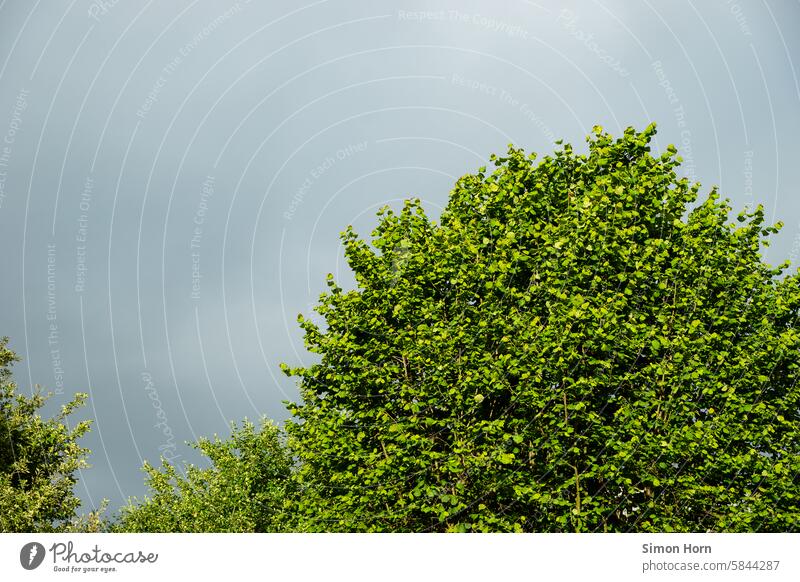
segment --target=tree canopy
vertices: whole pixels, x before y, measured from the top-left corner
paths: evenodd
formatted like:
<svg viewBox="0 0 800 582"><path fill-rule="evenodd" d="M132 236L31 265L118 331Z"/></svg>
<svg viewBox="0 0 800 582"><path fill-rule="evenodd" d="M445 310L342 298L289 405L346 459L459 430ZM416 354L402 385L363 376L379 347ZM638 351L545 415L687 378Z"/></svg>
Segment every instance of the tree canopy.
<svg viewBox="0 0 800 582"><path fill-rule="evenodd" d="M780 225L766 226L762 207L738 213L737 222L729 222L730 206L714 189L698 203L699 186L676 174L681 161L672 145L659 155L651 152L654 124L639 133L630 127L617 140L597 126L588 140L588 154L576 153L568 143L540 160L512 146L506 156L492 158L496 168L459 178L438 223L427 216L418 200L409 200L399 213L383 208L370 245L349 228L342 234L346 257L357 287L346 291L331 278L317 308L324 325L299 317L308 349L320 356L317 364L284 370L299 379L301 402L289 406L295 418L288 425L303 493L298 507L308 529L332 531L795 531L800 528L800 389L798 383L800 277L786 273L789 262L772 268L760 254Z"/></svg>
<svg viewBox="0 0 800 582"><path fill-rule="evenodd" d="M800 271L766 263L762 252L782 224L766 225L763 207L746 208L730 220L732 207L714 188L699 201L700 186L678 175L681 159L672 145L659 155L650 149L656 126L639 131L629 128L617 139L596 126L583 154L566 144L540 159L512 146L506 155L491 157L495 167L459 178L438 221L427 216L419 200L408 200L400 211L383 208L369 242L348 228L342 235L346 259L355 276L355 288L345 289L330 276L317 308L321 323L299 316L307 348L318 357L312 365L282 368L299 382L300 401L287 404L292 416L283 429L267 421L234 425L231 439L203 439L195 445L208 459L209 467L145 466L150 494L125 506L110 529L123 532L262 531L517 532L788 532L800 530ZM74 517L78 502L71 490L86 451L74 442L89 426L66 427L66 417L85 396L79 395L53 420L39 418L43 397L16 395L8 367L16 356L0 344L0 529L6 531L52 530Z"/></svg>
<svg viewBox="0 0 800 582"><path fill-rule="evenodd" d="M77 440L89 430L89 421L80 422L70 429L66 418L85 400L86 395L79 393L53 418L43 419L39 413L48 398L37 389L30 398L19 394L12 379L10 366L19 359L8 347L8 338L0 338L0 532L48 532L79 528L92 529L98 525L95 515L79 517L75 513L81 502L73 492L77 470L88 466L85 460L88 450L78 445Z"/></svg>
<svg viewBox="0 0 800 582"><path fill-rule="evenodd" d="M150 493L141 500L133 499L122 510L111 530L121 532L253 532L285 531L291 528L292 518L284 509L293 497L293 484L289 479L292 462L277 426L264 420L259 428L246 420L240 427L233 426L232 436L228 439L202 439L194 445L208 458L210 466L206 468L189 465L184 474L174 465L163 459L160 469L147 464L144 468Z"/></svg>

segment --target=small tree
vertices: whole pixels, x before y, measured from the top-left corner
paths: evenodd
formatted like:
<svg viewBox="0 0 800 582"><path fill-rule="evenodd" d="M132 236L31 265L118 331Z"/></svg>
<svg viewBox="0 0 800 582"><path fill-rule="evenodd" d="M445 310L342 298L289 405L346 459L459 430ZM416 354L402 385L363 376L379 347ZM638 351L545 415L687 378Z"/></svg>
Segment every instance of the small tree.
<svg viewBox="0 0 800 582"><path fill-rule="evenodd" d="M134 499L121 511L118 522L112 526L112 531L127 532L264 532L288 530L293 522L283 509L291 498L292 486L290 475L292 461L285 448L279 428L263 420L259 431L252 423L245 421L240 428L233 427L231 439L202 439L194 446L207 456L211 463L210 468L187 467L184 477L174 465L163 460L160 470L145 463L144 468L151 493L140 501Z"/></svg>
<svg viewBox="0 0 800 582"><path fill-rule="evenodd" d="M75 513L80 503L73 491L76 482L75 471L87 466L85 458L89 451L77 444L77 440L89 430L89 422L79 422L72 428L67 427L67 418L86 398L85 394L77 394L71 402L63 406L59 414L53 418L45 420L38 413L48 398L37 390L30 398L16 392L16 385L12 382L10 366L19 359L7 346L8 338L0 338L0 532L48 532L74 528L80 521ZM96 521L97 515L89 515L86 519Z"/></svg>
<svg viewBox="0 0 800 582"><path fill-rule="evenodd" d="M308 349L322 356L318 364L284 370L300 379L301 403L290 405L296 419L288 425L304 488L301 507L307 529L356 531L797 531L800 527L800 388L798 384L800 277L763 263L760 251L777 227L765 226L762 207L738 215L739 226L727 222L730 207L715 191L693 208L700 187L675 174L680 162L672 145L661 155L651 154L654 124L639 133L629 128L616 140L597 127L588 140L589 154L577 154L568 144L539 161L512 146L507 156L493 158L497 170L459 178L438 224L426 216L418 201L408 201L400 214L384 208L370 247L349 228L342 234L347 258L358 287L346 292L331 279L317 309L326 321L322 327L300 317Z"/></svg>

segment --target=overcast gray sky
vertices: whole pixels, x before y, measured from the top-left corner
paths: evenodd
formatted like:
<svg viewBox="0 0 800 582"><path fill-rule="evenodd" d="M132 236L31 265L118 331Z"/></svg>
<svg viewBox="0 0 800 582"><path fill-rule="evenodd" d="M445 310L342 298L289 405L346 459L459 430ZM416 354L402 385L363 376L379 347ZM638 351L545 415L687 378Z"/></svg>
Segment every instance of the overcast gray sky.
<svg viewBox="0 0 800 582"><path fill-rule="evenodd" d="M51 404L60 406L77 390L91 393L83 416L95 420L85 444L94 451L78 491L89 507L108 497L113 508L144 490L140 465L164 453L180 461L197 459L183 444L202 435L228 434L228 421L267 416L286 419L282 400L296 398L294 382L280 374L278 364L310 362L294 318L311 310L329 271L349 282L337 235L348 223L367 236L380 206L417 195L436 217L456 177L472 171L511 144L547 153L561 137L581 148L593 124L615 132L657 121L659 149L673 142L685 157L684 172L709 188L716 183L735 207L763 202L770 220L787 224L766 256L772 264L800 256L799 146L800 124L800 3L787 1L623 2L320 0L313 2L263 1L1 0L0 17L0 331L25 360L14 369L23 390L36 383L57 392Z"/></svg>

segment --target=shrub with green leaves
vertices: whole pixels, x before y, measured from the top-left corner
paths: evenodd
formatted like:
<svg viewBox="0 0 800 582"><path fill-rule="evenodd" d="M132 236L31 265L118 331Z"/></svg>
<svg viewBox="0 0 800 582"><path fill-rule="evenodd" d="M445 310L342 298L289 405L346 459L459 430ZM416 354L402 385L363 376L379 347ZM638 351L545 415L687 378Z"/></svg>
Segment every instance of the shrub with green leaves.
<svg viewBox="0 0 800 582"><path fill-rule="evenodd" d="M125 532L251 532L286 531L293 522L291 516L285 514L284 508L292 496L293 485L289 478L292 460L286 449L279 428L264 420L258 429L251 423L246 421L239 427L234 426L230 439L202 439L194 446L207 456L211 466L203 469L189 464L184 474L175 466L163 459L160 469L145 463L146 481L151 492L142 500L133 499L120 513L118 521L112 526L112 531Z"/></svg>
<svg viewBox="0 0 800 582"><path fill-rule="evenodd" d="M81 502L73 492L77 470L88 466L85 459L89 451L77 444L77 440L89 430L89 421L80 422L70 429L66 418L87 399L85 394L78 394L53 418L43 419L39 413L48 397L37 390L29 397L19 394L12 379L10 366L19 359L7 346L8 338L0 338L0 532L47 532L73 530L80 522L91 528L97 525L98 515L94 514L80 518L75 513Z"/></svg>
<svg viewBox="0 0 800 582"><path fill-rule="evenodd" d="M318 364L284 370L299 378L302 401L290 407L296 418L288 425L303 490L299 510L309 531L797 531L800 527L800 393L798 385L800 277L763 262L761 251L780 226L765 226L763 209L745 210L729 222L730 207L714 190L698 203L699 186L675 174L681 161L672 145L660 156L651 151L654 124L640 133L628 128L618 140L596 127L584 155L566 145L540 160L512 147L506 156L493 158L496 170L460 177L438 222L427 217L418 201L409 201L399 214L384 208L370 245L349 229L343 235L346 257L357 281L355 290L344 291L331 277L317 309L325 325L300 318L308 349L320 356Z"/></svg>

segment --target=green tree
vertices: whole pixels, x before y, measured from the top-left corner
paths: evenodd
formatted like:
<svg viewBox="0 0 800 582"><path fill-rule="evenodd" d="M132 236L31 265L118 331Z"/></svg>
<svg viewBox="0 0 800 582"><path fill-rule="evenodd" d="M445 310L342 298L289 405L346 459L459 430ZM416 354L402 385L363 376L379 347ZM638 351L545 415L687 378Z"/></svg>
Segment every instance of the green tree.
<svg viewBox="0 0 800 582"><path fill-rule="evenodd" d="M145 464L146 480L150 492L142 501L133 499L123 508L116 523L111 526L112 531L125 532L260 532L285 531L291 528L292 520L285 512L285 507L292 496L293 483L290 478L292 460L286 449L279 428L263 420L258 431L252 423L245 421L240 428L234 425L230 439L202 439L194 446L209 458L211 466L203 469L189 464L184 475L173 465L163 459L161 469Z"/></svg>
<svg viewBox="0 0 800 582"><path fill-rule="evenodd" d="M654 124L639 133L629 127L618 140L596 127L584 155L566 144L540 161L512 146L505 157L492 157L497 169L459 178L438 223L428 218L417 201L408 201L399 214L384 208L370 245L348 228L343 234L346 258L354 273L357 287L346 292L330 277L317 309L325 325L299 317L308 349L321 357L317 364L283 370L299 379L302 402L289 406L296 418L287 427L298 459L303 529L334 531L788 531L800 530L800 388L798 384L800 277L765 263L760 252L780 226L765 226L763 208L738 213L738 224L727 221L731 208L714 190L698 204L699 186L675 174L681 161L672 145L661 155L650 153Z"/></svg>
<svg viewBox="0 0 800 582"><path fill-rule="evenodd" d="M86 394L77 394L71 402L63 406L59 414L45 421L38 413L48 397L37 391L29 398L17 393L16 386L12 380L10 366L19 359L7 346L8 338L0 338L0 532L50 532L76 529L82 522L91 528L99 516L92 514L80 518L75 514L80 502L73 491L76 480L75 471L88 466L85 459L89 451L77 444L77 440L89 430L89 421L79 422L72 428L68 427L67 418L86 398Z"/></svg>

